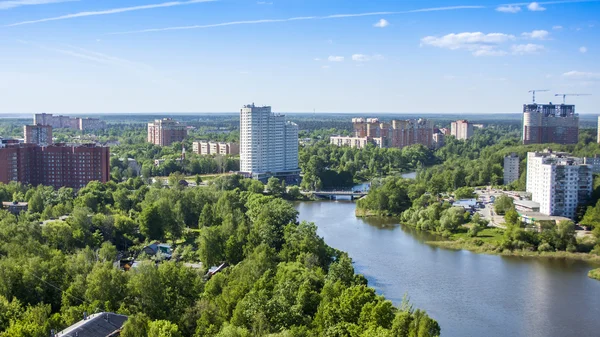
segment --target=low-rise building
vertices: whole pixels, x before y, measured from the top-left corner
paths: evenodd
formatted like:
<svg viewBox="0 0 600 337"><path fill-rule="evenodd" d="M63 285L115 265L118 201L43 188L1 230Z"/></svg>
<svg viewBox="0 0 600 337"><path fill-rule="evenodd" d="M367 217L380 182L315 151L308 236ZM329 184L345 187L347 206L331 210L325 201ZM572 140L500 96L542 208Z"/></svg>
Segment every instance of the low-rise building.
<svg viewBox="0 0 600 337"><path fill-rule="evenodd" d="M217 142L197 141L199 142L193 142L193 152L202 155L235 155L239 154L239 145L235 143Z"/></svg>
<svg viewBox="0 0 600 337"><path fill-rule="evenodd" d="M49 332L51 337L115 337L119 336L123 326L129 317L109 312L101 312L88 316L85 312L82 320L57 333L53 331Z"/></svg>
<svg viewBox="0 0 600 337"><path fill-rule="evenodd" d="M368 138L366 137L359 137L339 136L334 136L330 137L330 143L337 146L347 146L361 149L366 147L370 142Z"/></svg>
<svg viewBox="0 0 600 337"><path fill-rule="evenodd" d="M11 213L17 215L28 210L28 203L26 202L18 202L14 201L16 202L2 202L3 209L7 210Z"/></svg>

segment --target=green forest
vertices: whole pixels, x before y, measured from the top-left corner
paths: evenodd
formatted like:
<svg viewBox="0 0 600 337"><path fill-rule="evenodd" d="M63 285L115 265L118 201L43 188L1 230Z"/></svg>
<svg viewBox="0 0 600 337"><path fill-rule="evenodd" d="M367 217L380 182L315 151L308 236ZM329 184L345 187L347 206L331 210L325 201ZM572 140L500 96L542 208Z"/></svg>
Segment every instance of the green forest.
<svg viewBox="0 0 600 337"><path fill-rule="evenodd" d="M130 178L123 182L91 183L77 193L67 188L31 187L13 183L0 186L0 198L4 201L20 200L30 202L30 210L17 216L0 210L0 337L44 337L82 319L85 313L109 311L130 316L122 332L123 337L153 336L439 336L440 328L436 321L406 301L397 307L370 288L363 276L355 274L351 259L344 253L327 246L312 223L297 223L297 212L291 204L276 195L257 193L255 182L235 176L223 176L205 187L185 188L177 184L167 188L160 185L147 185L139 178ZM171 260L148 256L140 252L145 245L155 241L168 242L175 247ZM121 270L114 261L135 255L140 265L128 271ZM230 266L209 279L205 277L207 268L225 262ZM193 268L185 263L201 264L201 268ZM283 193L272 185L273 194Z"/></svg>

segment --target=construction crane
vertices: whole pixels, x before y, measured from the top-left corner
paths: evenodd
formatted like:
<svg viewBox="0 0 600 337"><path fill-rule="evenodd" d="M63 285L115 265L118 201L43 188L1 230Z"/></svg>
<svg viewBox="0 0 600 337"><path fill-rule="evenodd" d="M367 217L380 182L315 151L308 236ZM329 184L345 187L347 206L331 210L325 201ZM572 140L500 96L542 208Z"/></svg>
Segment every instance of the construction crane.
<svg viewBox="0 0 600 337"><path fill-rule="evenodd" d="M555 94L555 96L562 96L563 100L563 103L561 104L565 104L566 102L566 97L569 96L588 96L592 94Z"/></svg>
<svg viewBox="0 0 600 337"><path fill-rule="evenodd" d="M537 89L535 90L530 90L529 93L532 93L533 98L533 102L535 105L536 101L535 96L536 92L546 92L550 90L544 89Z"/></svg>

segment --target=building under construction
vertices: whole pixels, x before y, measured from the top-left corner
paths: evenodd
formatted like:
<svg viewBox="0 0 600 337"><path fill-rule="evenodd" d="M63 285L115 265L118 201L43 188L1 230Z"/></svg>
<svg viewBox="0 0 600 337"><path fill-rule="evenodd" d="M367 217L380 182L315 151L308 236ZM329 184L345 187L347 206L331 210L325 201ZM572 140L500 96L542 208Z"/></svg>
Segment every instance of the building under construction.
<svg viewBox="0 0 600 337"><path fill-rule="evenodd" d="M534 104L525 104L523 108L523 144L555 143L558 144L574 144L578 143L579 127L579 115L575 113L575 105L560 104L556 105L551 103L547 104Z"/></svg>

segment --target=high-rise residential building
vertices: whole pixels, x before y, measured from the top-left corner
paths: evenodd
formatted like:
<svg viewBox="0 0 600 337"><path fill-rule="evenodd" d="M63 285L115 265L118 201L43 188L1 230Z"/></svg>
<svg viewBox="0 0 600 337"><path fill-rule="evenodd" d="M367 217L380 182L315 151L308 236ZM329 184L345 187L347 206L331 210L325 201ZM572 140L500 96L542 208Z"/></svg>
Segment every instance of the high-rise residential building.
<svg viewBox="0 0 600 337"><path fill-rule="evenodd" d="M235 155L239 154L239 145L235 143L219 142L212 142L201 141L197 142L193 142L193 152L202 155Z"/></svg>
<svg viewBox="0 0 600 337"><path fill-rule="evenodd" d="M515 181L518 181L520 173L519 172L520 161L519 157L516 153L512 153L509 155L504 157L504 165L503 169L504 179L503 178L504 185L508 185Z"/></svg>
<svg viewBox="0 0 600 337"><path fill-rule="evenodd" d="M340 136L336 136L330 137L330 143L339 146L349 146L359 148L363 148L370 144L383 148L393 147L398 148L403 148L410 145L421 144L430 148L434 147L433 134L433 126L432 122L425 119L397 120L393 120L389 123L380 122L378 118L352 118L354 133L354 137Z"/></svg>
<svg viewBox="0 0 600 337"><path fill-rule="evenodd" d="M459 121L452 122L451 125L451 135L455 137L456 139L461 140L465 140L470 138L473 134L473 124L468 122L467 120L457 120Z"/></svg>
<svg viewBox="0 0 600 337"><path fill-rule="evenodd" d="M24 143L43 145L48 145L52 144L52 126L46 125L24 125Z"/></svg>
<svg viewBox="0 0 600 337"><path fill-rule="evenodd" d="M545 143L568 144L574 144L578 143L579 129L579 115L575 113L575 106L563 104L537 104L525 104L523 110L523 144L541 144Z"/></svg>
<svg viewBox="0 0 600 337"><path fill-rule="evenodd" d="M54 116L53 114L41 113L39 114L34 114L34 125L38 125L51 126L54 128L66 128L84 131L91 130L95 130L102 129L106 127L106 123L100 119L94 118L84 118L64 116Z"/></svg>
<svg viewBox="0 0 600 337"><path fill-rule="evenodd" d="M91 181L107 182L110 177L110 156L108 147L101 147L94 144L72 145L60 143L47 146L41 146L34 144L10 144L0 149L0 182L5 183L16 181L26 184L37 185L49 185L58 188L65 186L77 189L84 187Z"/></svg>
<svg viewBox="0 0 600 337"><path fill-rule="evenodd" d="M435 149L438 149L444 146L445 144L445 134L439 131L433 133L433 144Z"/></svg>
<svg viewBox="0 0 600 337"><path fill-rule="evenodd" d="M284 179L290 183L295 183L299 180L298 146L298 125L285 121L285 115L271 113L271 106L258 107L253 104L244 105L240 112L240 164L242 173L255 179L264 181L273 176Z"/></svg>
<svg viewBox="0 0 600 337"><path fill-rule="evenodd" d="M598 122L597 127L598 125L597 134L597 141L600 145L600 116L598 116Z"/></svg>
<svg viewBox="0 0 600 337"><path fill-rule="evenodd" d="M592 168L588 165L584 164L584 159L573 157L565 153L555 153L551 151L533 152L528 153L527 162L527 176L526 191L532 194L532 201L540 203L540 212L547 215L562 216L574 219L577 206L587 201L591 195L592 189Z"/></svg>
<svg viewBox="0 0 600 337"><path fill-rule="evenodd" d="M170 118L166 118L162 119L158 119L153 122L148 123L148 142L152 143L159 146L169 146L175 142L180 142L184 140L187 134L187 130L185 125L179 123Z"/></svg>

